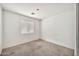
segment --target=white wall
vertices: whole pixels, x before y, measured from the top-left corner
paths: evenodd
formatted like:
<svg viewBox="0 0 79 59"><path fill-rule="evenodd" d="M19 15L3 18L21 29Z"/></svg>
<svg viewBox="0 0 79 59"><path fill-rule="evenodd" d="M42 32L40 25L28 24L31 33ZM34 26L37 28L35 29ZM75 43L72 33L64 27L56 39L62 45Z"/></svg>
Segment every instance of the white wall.
<svg viewBox="0 0 79 59"><path fill-rule="evenodd" d="M76 36L75 38L76 33L75 35L76 31L76 29L75 31L76 27L75 23L76 25L75 21L76 23L75 15L75 11L73 10L69 10L71 11L68 11L58 14L54 16L49 17L45 19L43 19L42 24L42 38L46 40L60 45L63 46L74 49L75 48L75 44Z"/></svg>
<svg viewBox="0 0 79 59"><path fill-rule="evenodd" d="M38 19L27 17L24 16L10 11L4 10L3 14L4 18L4 34L3 47L4 48L12 47L13 46L24 43L34 40L38 39L40 35L40 29L39 31L40 25L40 21ZM20 32L20 22L19 24L20 20L24 20L34 22L35 26L35 32L31 34L22 35Z"/></svg>
<svg viewBox="0 0 79 59"><path fill-rule="evenodd" d="M1 55L2 47L2 9L0 4L0 53Z"/></svg>

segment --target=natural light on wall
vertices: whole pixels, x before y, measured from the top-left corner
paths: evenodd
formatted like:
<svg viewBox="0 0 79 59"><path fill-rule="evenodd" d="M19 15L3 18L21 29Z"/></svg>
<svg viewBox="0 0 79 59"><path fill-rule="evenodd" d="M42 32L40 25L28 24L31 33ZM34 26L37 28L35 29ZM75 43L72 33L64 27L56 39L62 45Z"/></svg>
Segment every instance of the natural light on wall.
<svg viewBox="0 0 79 59"><path fill-rule="evenodd" d="M21 31L21 34L27 34L34 33L34 22L22 20L20 21L20 25L21 29L20 27Z"/></svg>

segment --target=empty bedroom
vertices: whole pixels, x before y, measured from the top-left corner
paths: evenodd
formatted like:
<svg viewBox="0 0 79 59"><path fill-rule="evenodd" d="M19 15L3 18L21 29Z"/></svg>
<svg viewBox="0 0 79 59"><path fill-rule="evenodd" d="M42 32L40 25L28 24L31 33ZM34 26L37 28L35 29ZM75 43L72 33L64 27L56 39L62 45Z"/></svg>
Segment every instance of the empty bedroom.
<svg viewBox="0 0 79 59"><path fill-rule="evenodd" d="M76 53L76 4L74 3L0 3L0 56L74 56Z"/></svg>

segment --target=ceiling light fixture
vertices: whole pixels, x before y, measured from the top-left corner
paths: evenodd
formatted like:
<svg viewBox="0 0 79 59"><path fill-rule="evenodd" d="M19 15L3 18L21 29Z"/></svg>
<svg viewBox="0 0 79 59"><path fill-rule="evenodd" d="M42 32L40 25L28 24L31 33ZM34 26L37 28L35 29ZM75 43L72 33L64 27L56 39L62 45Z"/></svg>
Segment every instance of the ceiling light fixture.
<svg viewBox="0 0 79 59"><path fill-rule="evenodd" d="M35 9L38 11L39 11L39 9Z"/></svg>
<svg viewBox="0 0 79 59"><path fill-rule="evenodd" d="M31 15L34 15L36 13L32 12Z"/></svg>
<svg viewBox="0 0 79 59"><path fill-rule="evenodd" d="M31 15L35 15L38 10L39 12L39 9L36 9L36 12L32 12Z"/></svg>

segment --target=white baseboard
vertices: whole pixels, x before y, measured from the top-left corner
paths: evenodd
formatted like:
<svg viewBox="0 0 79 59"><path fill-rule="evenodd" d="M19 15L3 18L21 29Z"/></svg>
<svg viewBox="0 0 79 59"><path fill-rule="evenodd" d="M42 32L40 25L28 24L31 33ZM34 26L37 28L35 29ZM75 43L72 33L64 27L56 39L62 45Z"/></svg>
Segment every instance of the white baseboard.
<svg viewBox="0 0 79 59"><path fill-rule="evenodd" d="M27 41L19 42L20 43L9 45L11 46L3 47L3 49L4 49L12 47L25 43L36 40L40 39L38 38L36 39L35 39Z"/></svg>
<svg viewBox="0 0 79 59"><path fill-rule="evenodd" d="M67 45L61 42L52 40L50 39L42 38L42 39L52 43L54 43L61 46L71 49L75 49L74 48Z"/></svg>

